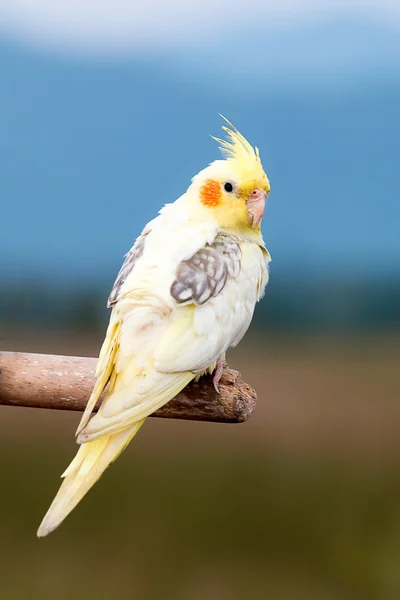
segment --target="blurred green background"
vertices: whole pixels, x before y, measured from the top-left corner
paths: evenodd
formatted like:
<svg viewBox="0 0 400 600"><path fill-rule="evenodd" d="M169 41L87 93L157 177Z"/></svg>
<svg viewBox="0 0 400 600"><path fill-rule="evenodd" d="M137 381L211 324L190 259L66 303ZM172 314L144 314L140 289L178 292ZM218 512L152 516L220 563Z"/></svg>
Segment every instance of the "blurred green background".
<svg viewBox="0 0 400 600"><path fill-rule="evenodd" d="M400 425L399 387L399 335L324 336L307 334L296 337L261 332L257 337L249 335L241 348L232 352L229 360L258 391L258 407L249 422L238 426L149 419L139 435L59 529L47 538L36 540L35 531L58 486L61 473L75 453L73 434L80 415L28 409L1 408L1 467L2 485L0 529L3 548L0 587L2 598L186 598L381 599L396 599L400 593L400 470L398 433ZM3 349L85 355L96 355L103 334L74 334L64 331L26 335L12 330L0 341Z"/></svg>
<svg viewBox="0 0 400 600"><path fill-rule="evenodd" d="M88 598L216 600L397 600L400 596L400 205L398 201L398 164L400 132L400 10L394 3L380 2L286 1L250 0L247 4L168 1L148 3L54 3L38 0L34 12L27 0L4 0L0 14L0 204L0 349L97 357L109 316L104 304L124 255L148 219L185 190L192 176L219 155L208 134L219 135L218 111L226 115L259 149L273 188L262 228L272 257L270 284L247 336L227 359L258 392L257 410L246 424L225 425L149 419L139 435L61 527L49 537L38 541L35 532L59 485L59 477L76 451L74 432L80 415L0 406L0 479L1 599Z"/></svg>

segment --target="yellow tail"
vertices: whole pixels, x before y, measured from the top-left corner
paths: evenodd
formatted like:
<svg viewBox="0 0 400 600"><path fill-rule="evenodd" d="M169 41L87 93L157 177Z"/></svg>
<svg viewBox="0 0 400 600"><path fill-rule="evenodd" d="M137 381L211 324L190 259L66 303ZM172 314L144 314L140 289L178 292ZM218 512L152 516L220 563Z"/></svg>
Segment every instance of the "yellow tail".
<svg viewBox="0 0 400 600"><path fill-rule="evenodd" d="M81 445L76 456L63 475L64 480L58 492L40 526L37 533L38 537L44 537L60 525L65 518L70 513L99 478L105 470L121 453L137 432L143 423L144 418L127 429L114 435L102 437L93 441Z"/></svg>

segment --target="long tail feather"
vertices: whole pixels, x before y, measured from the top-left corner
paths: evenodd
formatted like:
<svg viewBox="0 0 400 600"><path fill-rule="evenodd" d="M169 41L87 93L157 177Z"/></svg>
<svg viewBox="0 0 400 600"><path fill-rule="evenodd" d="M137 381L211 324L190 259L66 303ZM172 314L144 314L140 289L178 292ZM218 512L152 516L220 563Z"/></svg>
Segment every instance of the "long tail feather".
<svg viewBox="0 0 400 600"><path fill-rule="evenodd" d="M58 492L40 526L37 533L38 537L44 537L60 525L65 518L70 513L99 478L107 467L118 457L137 432L143 423L144 418L125 430L115 435L101 437L95 441L84 444L80 447L77 454L63 475L64 480Z"/></svg>

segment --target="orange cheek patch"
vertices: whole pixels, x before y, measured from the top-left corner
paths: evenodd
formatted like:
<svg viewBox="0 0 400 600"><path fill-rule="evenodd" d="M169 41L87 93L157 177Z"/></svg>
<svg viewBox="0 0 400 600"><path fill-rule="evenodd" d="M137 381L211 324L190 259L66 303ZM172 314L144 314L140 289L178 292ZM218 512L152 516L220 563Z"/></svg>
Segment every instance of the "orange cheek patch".
<svg viewBox="0 0 400 600"><path fill-rule="evenodd" d="M211 207L215 207L220 203L222 196L220 183L212 179L206 181L200 189L200 194L201 202L206 206Z"/></svg>

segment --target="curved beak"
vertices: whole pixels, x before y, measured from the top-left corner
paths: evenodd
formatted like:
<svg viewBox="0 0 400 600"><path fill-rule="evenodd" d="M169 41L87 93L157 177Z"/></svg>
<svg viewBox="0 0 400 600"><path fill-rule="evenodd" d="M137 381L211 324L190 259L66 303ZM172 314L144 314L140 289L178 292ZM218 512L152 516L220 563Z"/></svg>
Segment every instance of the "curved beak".
<svg viewBox="0 0 400 600"><path fill-rule="evenodd" d="M249 216L252 222L252 227L256 227L262 219L265 210L266 192L263 190L258 189L254 189L250 194L247 203L246 201Z"/></svg>

